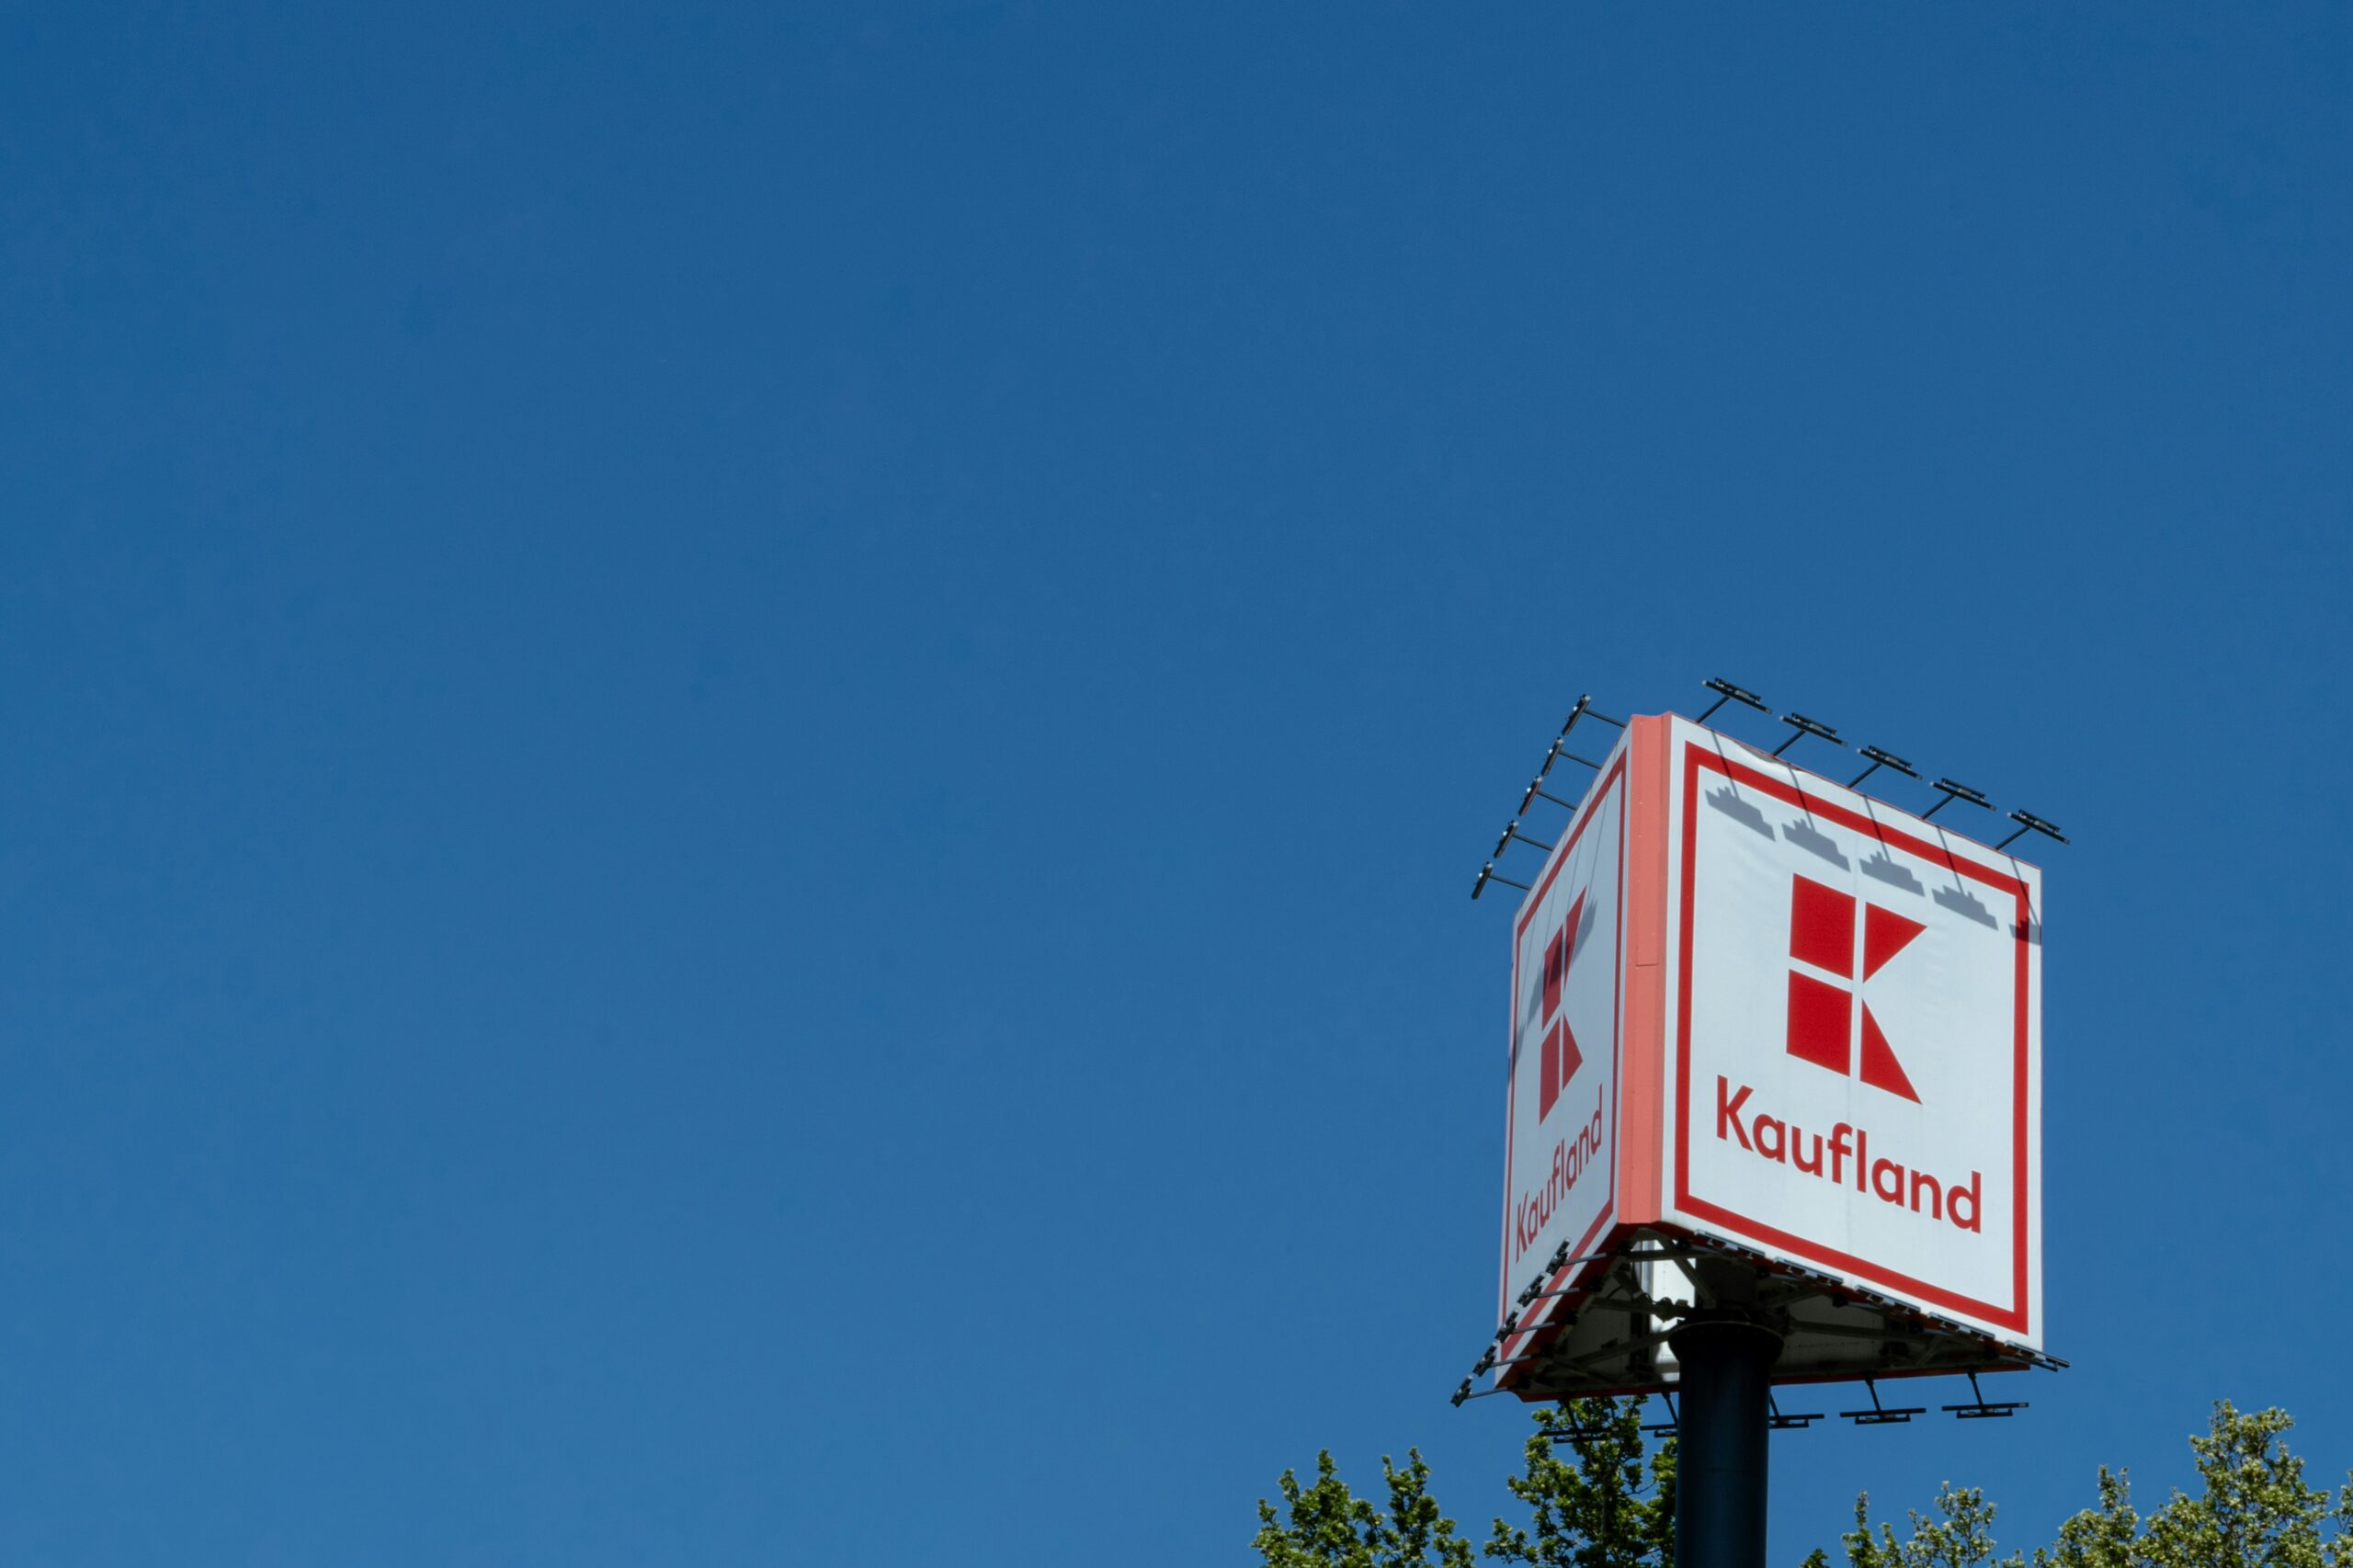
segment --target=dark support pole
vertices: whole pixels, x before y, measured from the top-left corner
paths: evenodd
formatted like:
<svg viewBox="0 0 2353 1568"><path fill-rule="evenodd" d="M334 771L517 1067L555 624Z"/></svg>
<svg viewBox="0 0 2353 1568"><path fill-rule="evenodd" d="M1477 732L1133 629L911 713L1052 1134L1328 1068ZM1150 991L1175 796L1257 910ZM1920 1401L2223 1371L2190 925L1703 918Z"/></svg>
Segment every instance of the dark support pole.
<svg viewBox="0 0 2353 1568"><path fill-rule="evenodd" d="M1677 1568L1765 1568L1767 1554L1768 1449L1770 1370L1781 1349L1780 1335L1743 1313L1703 1311L1693 1314L1669 1339L1679 1370Z"/></svg>

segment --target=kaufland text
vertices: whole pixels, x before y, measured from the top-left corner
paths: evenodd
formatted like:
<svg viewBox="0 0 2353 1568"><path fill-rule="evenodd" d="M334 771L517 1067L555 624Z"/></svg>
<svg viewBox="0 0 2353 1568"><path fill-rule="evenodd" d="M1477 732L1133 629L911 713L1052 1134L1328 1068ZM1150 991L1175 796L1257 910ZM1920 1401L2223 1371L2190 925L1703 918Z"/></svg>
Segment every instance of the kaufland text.
<svg viewBox="0 0 2353 1568"><path fill-rule="evenodd" d="M1975 1233L1981 1230L1982 1173L1972 1170L1966 1184L1950 1183L1888 1158L1871 1158L1870 1132L1847 1122L1836 1123L1827 1134L1805 1131L1794 1124L1765 1114L1745 1115L1754 1089L1743 1085L1735 1094L1725 1076L1718 1075L1716 1136L1759 1156L1836 1184L1847 1182L1881 1200Z"/></svg>
<svg viewBox="0 0 2353 1568"><path fill-rule="evenodd" d="M1556 1143L1552 1153L1549 1170L1542 1185L1520 1198L1514 1215L1515 1256L1530 1248L1564 1199L1593 1163L1601 1150L1604 1126L1601 1092L1597 1089L1596 1109L1587 1122Z"/></svg>

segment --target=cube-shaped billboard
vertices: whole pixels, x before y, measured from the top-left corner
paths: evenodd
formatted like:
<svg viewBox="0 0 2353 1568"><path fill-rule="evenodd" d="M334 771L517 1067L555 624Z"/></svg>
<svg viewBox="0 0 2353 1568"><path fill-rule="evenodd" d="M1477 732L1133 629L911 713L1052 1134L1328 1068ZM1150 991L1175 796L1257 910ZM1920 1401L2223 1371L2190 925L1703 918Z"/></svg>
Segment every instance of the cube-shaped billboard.
<svg viewBox="0 0 2353 1568"><path fill-rule="evenodd" d="M1675 1306L1709 1289L1690 1265L1704 1256L1721 1285L1725 1259L1754 1266L1756 1306L1785 1324L1784 1379L1888 1376L2031 1364L2041 1349L2040 1166L2040 871L2018 858L1676 716L1634 719L1589 789L1515 916L1499 1379L1530 1397L1672 1385Z"/></svg>

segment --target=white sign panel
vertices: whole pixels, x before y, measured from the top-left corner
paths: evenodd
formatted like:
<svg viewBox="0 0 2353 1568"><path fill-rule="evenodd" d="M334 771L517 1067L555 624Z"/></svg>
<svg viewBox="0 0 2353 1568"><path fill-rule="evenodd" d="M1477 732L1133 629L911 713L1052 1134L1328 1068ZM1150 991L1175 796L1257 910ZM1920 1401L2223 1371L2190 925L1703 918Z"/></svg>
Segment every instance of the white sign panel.
<svg viewBox="0 0 2353 1568"><path fill-rule="evenodd" d="M1664 1218L1824 1271L2031 1346L2040 1342L2039 1203L2040 873L1927 822L1676 721L1669 731Z"/></svg>
<svg viewBox="0 0 2353 1568"><path fill-rule="evenodd" d="M1516 915L1501 1291L1508 1297L1527 1272L1565 1243L1572 1256L1586 1251L1611 1219L1618 1166L1618 1119L1622 1003L1627 812L1627 748L1622 744L1604 767Z"/></svg>

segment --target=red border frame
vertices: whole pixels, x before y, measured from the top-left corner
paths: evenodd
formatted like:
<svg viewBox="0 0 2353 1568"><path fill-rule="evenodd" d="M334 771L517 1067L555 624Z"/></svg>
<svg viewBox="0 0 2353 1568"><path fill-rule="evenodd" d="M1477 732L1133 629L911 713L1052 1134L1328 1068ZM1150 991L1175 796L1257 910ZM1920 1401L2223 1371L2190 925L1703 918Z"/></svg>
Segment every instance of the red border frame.
<svg viewBox="0 0 2353 1568"><path fill-rule="evenodd" d="M1677 1135L1675 1166L1675 1208L1747 1238L2029 1336L2028 1118L2030 1089L2029 933L2031 913L2025 881L1954 854L1949 846L1933 845L1730 758L1701 742L1685 738L1677 1009ZM2015 898L2017 915L2012 1145L2013 1221L2013 1303L2006 1308L1916 1279L1759 1221L1689 1193L1691 960L1699 772L1704 768L1930 861Z"/></svg>
<svg viewBox="0 0 2353 1568"><path fill-rule="evenodd" d="M1628 892L1631 806L1626 776L1631 743L1622 743L1587 793L1593 808L1584 812L1561 842L1542 876L1525 898L1513 927L1510 1026L1515 1032L1518 1025L1519 955L1525 933L1586 828L1599 816L1602 801L1614 789L1620 793L1620 840L1615 895L1616 923L1613 965L1613 1030L1610 1092L1607 1095L1609 1120L1607 1197L1594 1222L1570 1253L1581 1256L1616 1216L1618 1202L1620 1119L1624 1081L1625 1008L1628 980L1624 947ZM1509 1312L1513 1294L1510 1249L1517 1119L1517 1061L1507 1052L1507 1111L1503 1217L1499 1257L1499 1317Z"/></svg>

